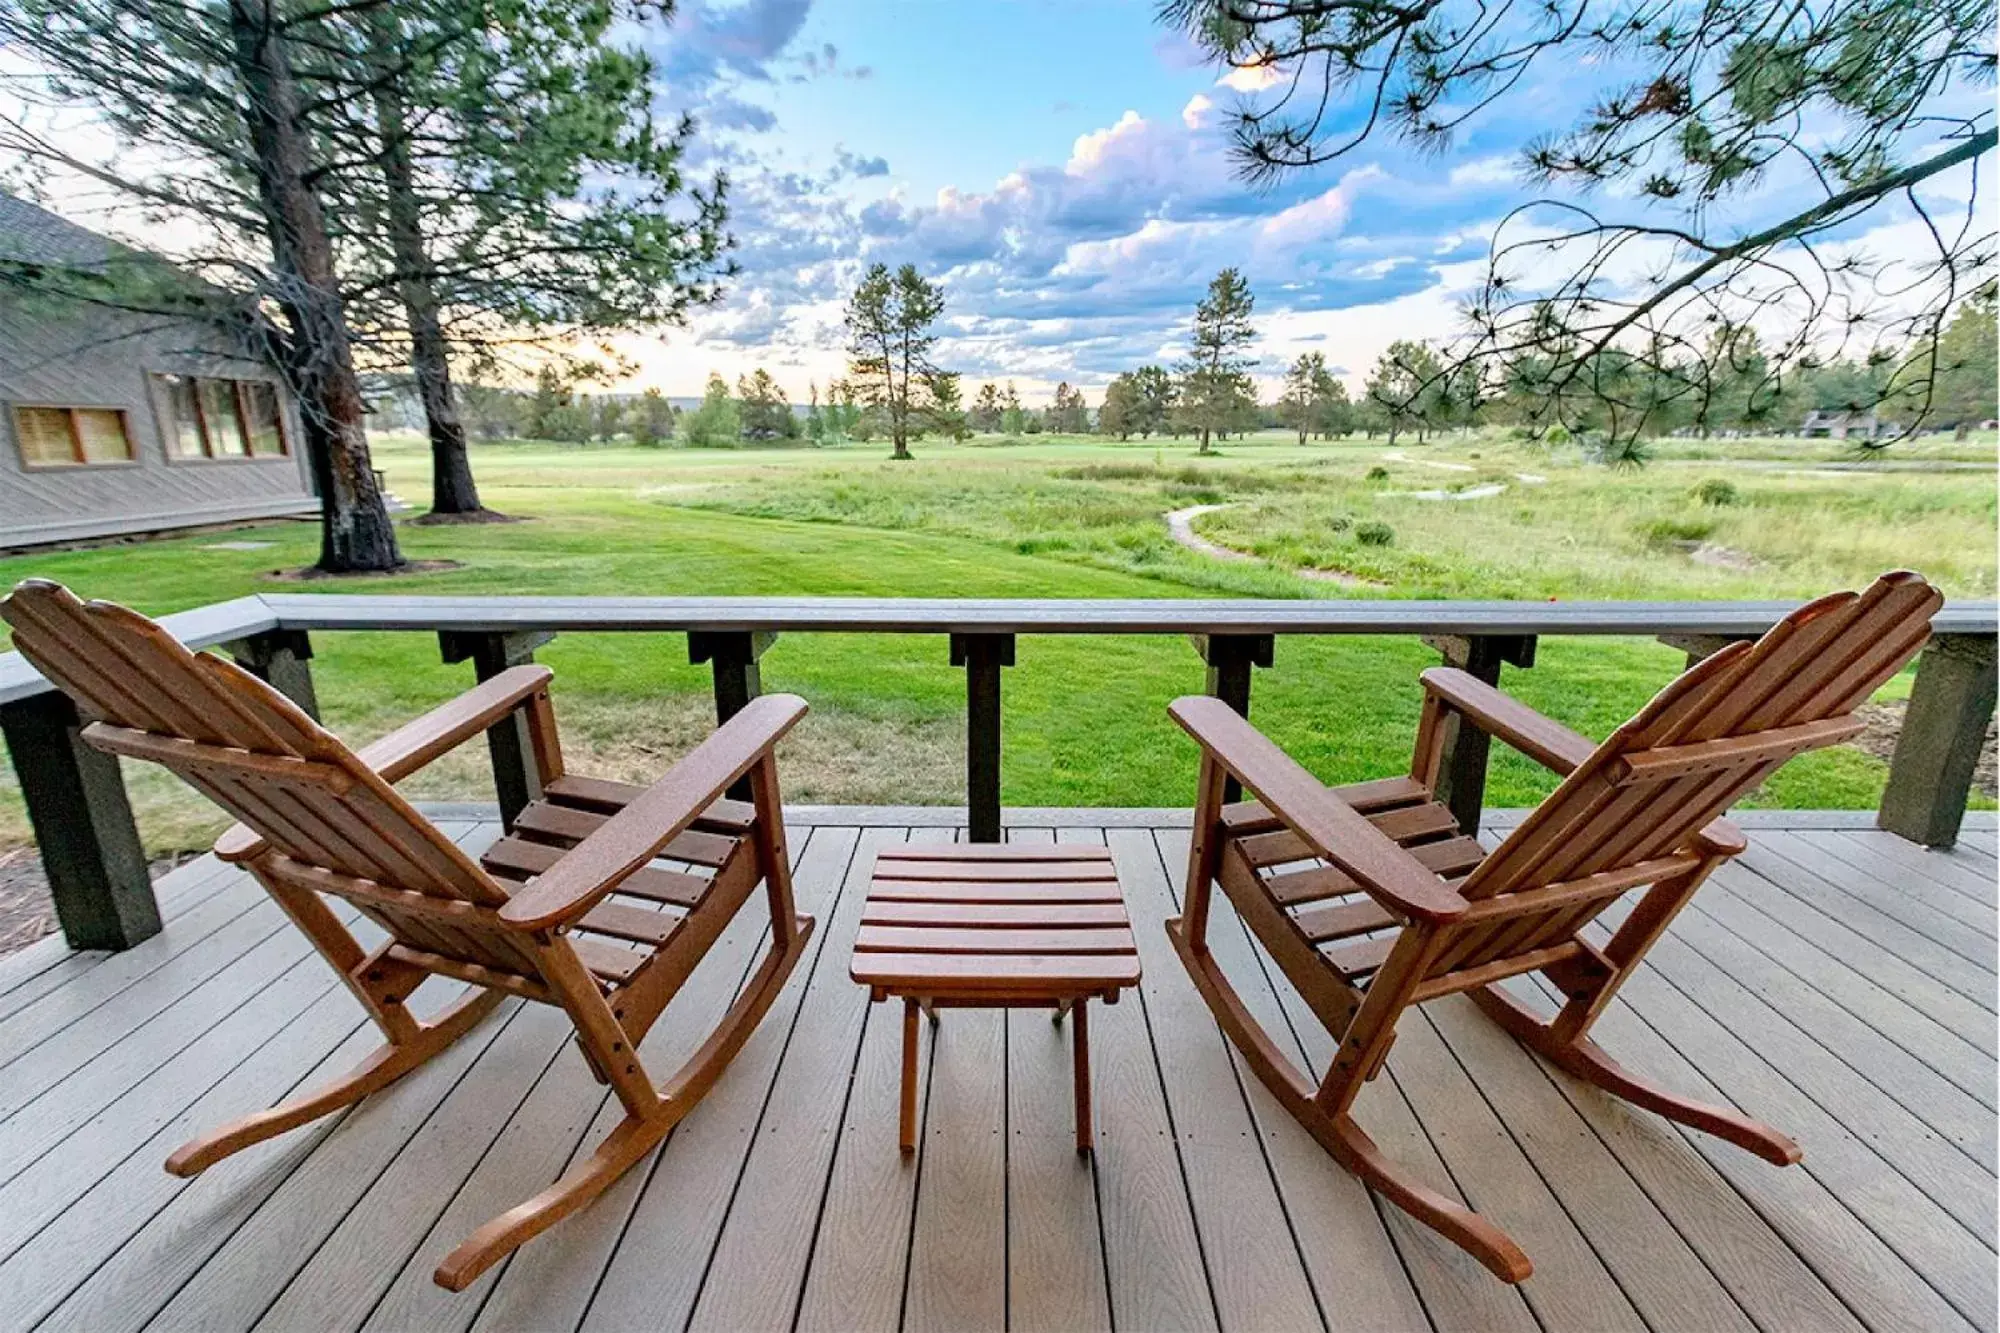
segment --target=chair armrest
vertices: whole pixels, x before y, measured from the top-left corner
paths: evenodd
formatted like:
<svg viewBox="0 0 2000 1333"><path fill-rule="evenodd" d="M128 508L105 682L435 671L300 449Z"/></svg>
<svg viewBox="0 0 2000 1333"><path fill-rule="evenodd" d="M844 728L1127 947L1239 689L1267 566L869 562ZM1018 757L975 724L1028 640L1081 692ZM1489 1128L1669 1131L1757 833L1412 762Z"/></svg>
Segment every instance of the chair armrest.
<svg viewBox="0 0 2000 1333"><path fill-rule="evenodd" d="M1428 694L1434 696L1487 733L1562 776L1567 776L1596 750L1596 744L1575 731L1543 715L1469 673L1456 668L1440 667L1425 670L1420 678Z"/></svg>
<svg viewBox="0 0 2000 1333"><path fill-rule="evenodd" d="M1707 855L1721 857L1734 857L1748 849L1747 839L1739 827L1726 818L1719 817L1710 821L1696 836L1697 846Z"/></svg>
<svg viewBox="0 0 2000 1333"><path fill-rule="evenodd" d="M391 784L400 781L503 719L531 697L545 689L553 674L548 667L526 664L507 669L358 750L357 757ZM263 849L263 838L241 822L228 829L215 844L214 853L223 861L253 860Z"/></svg>
<svg viewBox="0 0 2000 1333"><path fill-rule="evenodd" d="M1323 858L1340 868L1386 906L1416 920L1439 924L1455 920L1468 909L1464 899L1218 699L1189 695L1170 704L1169 714L1214 759Z"/></svg>
<svg viewBox="0 0 2000 1333"><path fill-rule="evenodd" d="M558 927L586 911L630 875L645 866L669 842L691 825L728 787L759 763L808 710L804 699L782 693L753 700L653 784L509 900L498 912L502 922L530 932Z"/></svg>
<svg viewBox="0 0 2000 1333"><path fill-rule="evenodd" d="M1515 700L1495 687L1460 669L1439 667L1423 671L1421 678L1426 691L1485 731L1562 776L1568 776L1596 751L1597 746L1586 737ZM1717 817L1696 834L1697 845L1709 856L1735 856L1747 848L1743 833L1729 820Z"/></svg>
<svg viewBox="0 0 2000 1333"><path fill-rule="evenodd" d="M390 783L398 782L475 736L486 731L546 687L553 674L548 667L533 664L511 667L362 748L357 757Z"/></svg>

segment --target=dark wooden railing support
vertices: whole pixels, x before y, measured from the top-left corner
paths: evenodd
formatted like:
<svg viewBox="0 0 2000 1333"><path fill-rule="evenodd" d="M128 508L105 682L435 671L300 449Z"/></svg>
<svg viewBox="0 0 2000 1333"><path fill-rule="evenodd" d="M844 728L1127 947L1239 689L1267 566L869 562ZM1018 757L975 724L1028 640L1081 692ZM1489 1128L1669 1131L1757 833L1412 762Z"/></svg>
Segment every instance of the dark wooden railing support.
<svg viewBox="0 0 2000 1333"><path fill-rule="evenodd" d="M1985 732L1992 722L1996 700L1996 641L1991 635L1937 635L1922 654L1878 813L1878 826L1910 840L1935 848L1949 848L1956 842Z"/></svg>
<svg viewBox="0 0 2000 1333"><path fill-rule="evenodd" d="M67 695L52 691L0 705L0 727L19 780L61 928L71 948L116 950L130 947L158 933L162 925L144 851L128 801L117 758L89 747L80 737L82 721Z"/></svg>
<svg viewBox="0 0 2000 1333"><path fill-rule="evenodd" d="M320 717L310 665L313 654L309 635L301 630L274 630L229 644L228 651L237 664L274 687L317 721Z"/></svg>
<svg viewBox="0 0 2000 1333"><path fill-rule="evenodd" d="M1462 832L1476 837L1482 814L1491 738L1453 713L1445 718L1441 762L1434 796L1451 810ZM1425 635L1423 642L1440 652L1446 665L1461 669L1490 685L1498 686L1503 663L1526 669L1534 664L1537 639L1531 635Z"/></svg>
<svg viewBox="0 0 2000 1333"><path fill-rule="evenodd" d="M1001 670L1015 663L1015 640L1012 634L954 634L950 635L950 664L965 668L967 679L967 772L968 831L972 842L993 843L1001 842Z"/></svg>
<svg viewBox="0 0 2000 1333"><path fill-rule="evenodd" d="M1195 634L1188 638L1207 665L1206 693L1222 701L1240 716L1248 719L1253 668L1270 668L1274 661L1274 635L1211 635ZM1232 777L1225 780L1223 798L1225 804L1241 800L1241 785Z"/></svg>
<svg viewBox="0 0 2000 1333"><path fill-rule="evenodd" d="M1663 645L1681 650L1685 655L1685 667L1689 668L1733 643L1745 640L1737 636L1710 634L1661 634L1656 637Z"/></svg>
<svg viewBox="0 0 2000 1333"><path fill-rule="evenodd" d="M504 826L511 829L518 814L541 795L542 781L524 710L518 708L487 731L497 799ZM482 682L512 667L532 662L535 650L555 637L551 631L505 632L441 631L439 637L442 656L445 663L473 662L476 679Z"/></svg>
<svg viewBox="0 0 2000 1333"><path fill-rule="evenodd" d="M690 664L712 663L714 700L718 727L727 722L761 693L760 659L778 637L775 633L690 631L687 636ZM730 799L745 801L751 800L750 779L746 776L728 789Z"/></svg>

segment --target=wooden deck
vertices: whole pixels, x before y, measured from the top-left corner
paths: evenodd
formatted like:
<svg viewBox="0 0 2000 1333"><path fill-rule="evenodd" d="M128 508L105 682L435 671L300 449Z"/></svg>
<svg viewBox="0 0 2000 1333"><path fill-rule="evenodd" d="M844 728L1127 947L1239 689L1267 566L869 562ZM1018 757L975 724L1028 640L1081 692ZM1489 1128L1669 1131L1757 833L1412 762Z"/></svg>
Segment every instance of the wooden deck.
<svg viewBox="0 0 2000 1333"><path fill-rule="evenodd" d="M441 1059L344 1116L255 1149L187 1183L160 1168L181 1138L342 1069L372 1043L355 1004L254 884L206 858L164 880L165 933L122 955L70 954L52 940L0 963L0 1328L743 1329L1416 1329L1995 1329L1995 830L1978 814L1956 853L1925 853L1850 816L1752 816L1753 850L1706 887L1598 1031L1615 1055L1689 1093L1735 1103L1798 1137L1807 1160L1787 1171L1604 1098L1530 1058L1460 998L1411 1020L1358 1114L1378 1142L1508 1227L1535 1259L1536 1277L1512 1290L1346 1177L1240 1070L1158 928L1173 908L1187 839L1185 814L1119 811L1014 812L1011 838L1109 843L1126 882L1147 972L1139 993L1093 1014L1098 1148L1094 1164L1072 1150L1066 1035L1037 1012L950 1011L927 1059L919 1155L897 1154L898 1011L868 1004L846 969L873 848L950 828L945 811L799 810L792 835L801 905L823 923L784 997L703 1106L610 1194L459 1296L433 1286L431 1267L476 1224L538 1189L617 1118L553 1011L515 1001ZM760 943L748 912L655 1029L647 1055L666 1068L727 1003ZM1288 1015L1308 1057L1323 1061L1326 1042L1263 973L1221 899L1214 946L1265 1016ZM496 836L496 826L463 809L448 827L469 845Z"/></svg>

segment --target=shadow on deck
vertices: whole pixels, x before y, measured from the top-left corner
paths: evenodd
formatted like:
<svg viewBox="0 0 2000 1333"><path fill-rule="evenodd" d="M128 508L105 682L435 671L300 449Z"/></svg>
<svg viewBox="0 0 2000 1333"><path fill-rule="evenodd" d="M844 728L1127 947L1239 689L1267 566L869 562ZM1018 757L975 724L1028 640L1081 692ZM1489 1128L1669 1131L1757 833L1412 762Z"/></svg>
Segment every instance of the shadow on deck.
<svg viewBox="0 0 2000 1333"><path fill-rule="evenodd" d="M430 1270L473 1227L554 1177L617 1118L553 1009L513 1001L447 1055L351 1112L246 1152L188 1183L160 1169L168 1150L193 1133L344 1069L374 1042L355 1004L254 883L207 857L161 882L165 932L120 955L69 953L53 939L0 963L0 1328L948 1328L1993 1329L1995 1325L1995 834L1992 816L1972 815L1956 852L1925 852L1850 815L1749 815L1752 850L1703 889L1597 1031L1613 1054L1684 1092L1736 1104L1797 1137L1807 1160L1785 1171L1613 1101L1540 1064L1457 997L1406 1020L1387 1072L1363 1095L1358 1116L1377 1142L1514 1233L1536 1261L1536 1276L1514 1290L1343 1174L1238 1066L1158 928L1173 911L1187 840L1185 812L1013 811L1010 838L1110 843L1126 883L1147 974L1138 996L1094 1014L1098 1151L1094 1163L1072 1151L1066 1034L1038 1012L951 1011L926 1055L920 1154L904 1161L895 1147L900 1015L848 981L847 957L874 847L951 828L952 811L799 809L792 835L801 907L822 919L811 953L735 1065L668 1143L607 1195L459 1296L433 1286ZM727 1002L756 954L760 924L747 912L706 960L649 1040L648 1059L668 1068ZM1221 898L1213 946L1265 1016L1305 1016L1263 973ZM498 835L489 814L452 807L451 834L475 846ZM1325 1039L1298 1020L1301 1054L1323 1067Z"/></svg>

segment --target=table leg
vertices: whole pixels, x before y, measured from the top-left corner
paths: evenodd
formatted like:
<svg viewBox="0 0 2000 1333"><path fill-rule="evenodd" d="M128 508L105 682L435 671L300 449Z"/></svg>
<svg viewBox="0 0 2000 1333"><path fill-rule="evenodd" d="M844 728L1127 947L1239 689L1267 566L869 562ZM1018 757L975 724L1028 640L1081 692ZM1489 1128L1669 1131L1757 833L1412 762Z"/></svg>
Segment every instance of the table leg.
<svg viewBox="0 0 2000 1333"><path fill-rule="evenodd" d="M1079 1153L1091 1153L1094 1147L1089 1062L1087 1012L1087 999L1074 1003L1072 1032L1074 1067L1074 1091L1076 1126L1076 1145Z"/></svg>
<svg viewBox="0 0 2000 1333"><path fill-rule="evenodd" d="M914 1152L916 1144L918 1052L918 1021L920 1002L916 997L906 997L904 1001L902 1067L899 1145L905 1155Z"/></svg>

